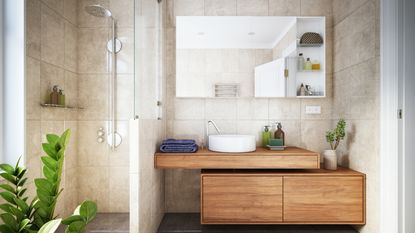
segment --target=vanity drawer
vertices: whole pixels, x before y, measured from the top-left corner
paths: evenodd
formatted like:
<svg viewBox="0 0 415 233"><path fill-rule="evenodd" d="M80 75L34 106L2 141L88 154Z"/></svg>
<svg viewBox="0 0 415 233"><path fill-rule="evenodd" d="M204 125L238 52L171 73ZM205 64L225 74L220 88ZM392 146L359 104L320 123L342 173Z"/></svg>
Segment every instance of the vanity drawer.
<svg viewBox="0 0 415 233"><path fill-rule="evenodd" d="M201 175L201 224L262 224L282 222L282 176L264 175L259 176L255 175Z"/></svg>
<svg viewBox="0 0 415 233"><path fill-rule="evenodd" d="M364 223L364 202L365 196L364 189L365 183L364 176L316 176L312 177L298 176L294 177L284 176L284 223L294 223L299 222L303 223L342 224L360 224Z"/></svg>

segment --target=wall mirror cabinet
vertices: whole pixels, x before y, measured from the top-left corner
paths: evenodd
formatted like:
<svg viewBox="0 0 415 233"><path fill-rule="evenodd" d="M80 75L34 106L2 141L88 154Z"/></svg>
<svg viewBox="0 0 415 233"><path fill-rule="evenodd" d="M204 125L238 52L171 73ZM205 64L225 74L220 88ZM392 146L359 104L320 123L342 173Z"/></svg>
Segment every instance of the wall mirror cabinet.
<svg viewBox="0 0 415 233"><path fill-rule="evenodd" d="M246 97L269 98L277 97L298 98L318 98L325 97L326 63L325 17L317 17L230 16L177 16L176 21L176 97L210 98L219 97Z"/></svg>

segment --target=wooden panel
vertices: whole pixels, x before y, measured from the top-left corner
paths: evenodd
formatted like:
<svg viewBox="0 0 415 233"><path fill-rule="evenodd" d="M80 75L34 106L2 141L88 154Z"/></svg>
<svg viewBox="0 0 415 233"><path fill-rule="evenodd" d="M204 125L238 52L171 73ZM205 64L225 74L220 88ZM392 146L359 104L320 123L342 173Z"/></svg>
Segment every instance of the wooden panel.
<svg viewBox="0 0 415 233"><path fill-rule="evenodd" d="M248 153L221 153L205 150L201 150L195 153L190 154L176 153L156 153L155 166L157 168L170 168L193 169L258 169L262 168L273 169L318 169L320 165L319 154L314 152L294 147L290 147L283 151L272 151L262 148L257 148L257 151Z"/></svg>
<svg viewBox="0 0 415 233"><path fill-rule="evenodd" d="M282 177L276 176L220 176L202 175L201 212L202 224L246 224L277 223L282 221Z"/></svg>
<svg viewBox="0 0 415 233"><path fill-rule="evenodd" d="M364 176L354 176L334 177L330 176L298 177L294 177L284 176L284 222L307 223L332 223L339 224L343 223L356 224L363 224L365 220L364 215L364 200L365 196L364 191Z"/></svg>

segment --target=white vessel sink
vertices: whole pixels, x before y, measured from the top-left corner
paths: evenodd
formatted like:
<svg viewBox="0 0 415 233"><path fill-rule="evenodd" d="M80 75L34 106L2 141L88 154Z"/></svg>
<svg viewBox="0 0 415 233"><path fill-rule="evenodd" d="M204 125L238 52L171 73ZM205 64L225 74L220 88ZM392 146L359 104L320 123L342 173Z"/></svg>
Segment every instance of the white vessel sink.
<svg viewBox="0 0 415 233"><path fill-rule="evenodd" d="M251 152L256 150L256 141L255 136L251 135L231 135L227 134L229 135L209 135L209 144L208 149L212 151L219 152Z"/></svg>

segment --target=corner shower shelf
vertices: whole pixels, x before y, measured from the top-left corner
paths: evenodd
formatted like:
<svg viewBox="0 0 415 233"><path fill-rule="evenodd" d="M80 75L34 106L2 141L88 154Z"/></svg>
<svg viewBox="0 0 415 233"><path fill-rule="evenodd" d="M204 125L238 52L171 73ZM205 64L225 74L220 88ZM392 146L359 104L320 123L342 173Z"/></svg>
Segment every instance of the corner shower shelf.
<svg viewBox="0 0 415 233"><path fill-rule="evenodd" d="M44 103L46 104L40 104L42 107L55 108L73 109L83 109L85 108L74 106L59 105L57 104L48 104Z"/></svg>

